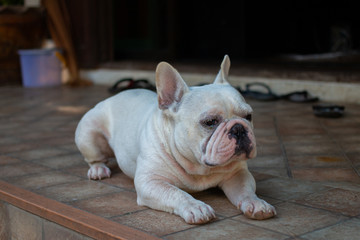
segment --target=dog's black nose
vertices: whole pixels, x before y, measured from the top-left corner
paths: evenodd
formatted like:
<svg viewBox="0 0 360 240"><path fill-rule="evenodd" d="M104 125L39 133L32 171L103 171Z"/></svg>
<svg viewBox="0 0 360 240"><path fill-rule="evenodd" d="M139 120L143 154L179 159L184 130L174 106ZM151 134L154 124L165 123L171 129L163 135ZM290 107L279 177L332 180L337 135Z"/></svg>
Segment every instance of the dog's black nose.
<svg viewBox="0 0 360 240"><path fill-rule="evenodd" d="M243 125L240 124L236 124L230 129L229 133L229 137L234 138L237 140L240 140L244 138L245 137L247 137L247 132Z"/></svg>
<svg viewBox="0 0 360 240"><path fill-rule="evenodd" d="M251 142L248 136L248 132L246 128L243 125L239 124L235 124L230 130L228 133L229 140L230 139L234 138L236 141L235 155L240 155L243 153L245 153L248 158L252 149L251 144Z"/></svg>

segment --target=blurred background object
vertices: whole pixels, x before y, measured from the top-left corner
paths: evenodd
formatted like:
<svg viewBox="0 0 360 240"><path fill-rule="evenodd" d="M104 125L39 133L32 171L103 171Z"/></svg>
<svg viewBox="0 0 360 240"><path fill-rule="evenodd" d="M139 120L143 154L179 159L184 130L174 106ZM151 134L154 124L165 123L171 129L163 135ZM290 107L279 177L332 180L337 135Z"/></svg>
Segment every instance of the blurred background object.
<svg viewBox="0 0 360 240"><path fill-rule="evenodd" d="M0 85L14 85L21 84L21 77L19 57L17 51L20 49L28 49L41 47L42 42L45 37L44 9L40 7L27 7L17 4L22 4L22 1L15 1L7 0L5 1L1 1L0 12Z"/></svg>

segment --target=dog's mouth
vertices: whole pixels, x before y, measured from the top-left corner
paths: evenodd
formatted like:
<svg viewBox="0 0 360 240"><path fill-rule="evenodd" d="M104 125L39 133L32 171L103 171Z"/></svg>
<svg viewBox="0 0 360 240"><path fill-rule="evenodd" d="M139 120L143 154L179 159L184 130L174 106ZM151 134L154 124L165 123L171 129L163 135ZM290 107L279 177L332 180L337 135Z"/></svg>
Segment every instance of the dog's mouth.
<svg viewBox="0 0 360 240"><path fill-rule="evenodd" d="M240 119L234 119L234 120L223 122L218 126L205 142L202 148L202 157L201 162L207 166L212 167L221 165L225 165L233 160L245 160L256 157L256 147L255 138L251 128L247 123Z"/></svg>

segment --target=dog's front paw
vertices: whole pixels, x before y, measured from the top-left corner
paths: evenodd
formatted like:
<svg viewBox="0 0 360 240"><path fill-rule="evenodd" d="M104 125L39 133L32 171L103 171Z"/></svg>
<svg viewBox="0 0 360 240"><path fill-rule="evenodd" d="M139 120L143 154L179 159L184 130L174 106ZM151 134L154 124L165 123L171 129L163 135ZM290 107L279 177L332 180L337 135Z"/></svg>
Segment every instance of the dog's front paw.
<svg viewBox="0 0 360 240"><path fill-rule="evenodd" d="M89 179L98 180L104 179L105 178L109 178L111 174L111 173L110 169L104 164L102 163L98 163L96 164L92 164L89 170L87 175Z"/></svg>
<svg viewBox="0 0 360 240"><path fill-rule="evenodd" d="M276 215L276 211L274 207L263 200L258 198L249 198L245 199L241 202L239 207L246 217L253 219L260 220L267 219L272 217Z"/></svg>
<svg viewBox="0 0 360 240"><path fill-rule="evenodd" d="M187 205L183 207L180 213L178 213L187 223L192 224L203 224L215 218L216 218L215 211L208 205L200 201L196 200L196 202L192 202L191 204L187 204Z"/></svg>

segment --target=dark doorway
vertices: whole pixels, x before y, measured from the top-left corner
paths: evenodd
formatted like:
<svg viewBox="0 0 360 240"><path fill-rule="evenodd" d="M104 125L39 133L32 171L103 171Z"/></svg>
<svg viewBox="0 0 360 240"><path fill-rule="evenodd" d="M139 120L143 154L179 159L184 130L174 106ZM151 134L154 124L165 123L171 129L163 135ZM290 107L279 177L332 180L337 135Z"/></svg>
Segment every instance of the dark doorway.
<svg viewBox="0 0 360 240"><path fill-rule="evenodd" d="M68 1L74 29L74 39L82 67L92 67L105 62L130 59L139 60L155 60L166 59L185 60L190 59L209 60L221 58L225 53L230 54L233 60L268 60L291 54L317 54L333 52L349 52L360 49L360 16L353 1L344 1L338 2L301 0L287 1L230 1L224 0L220 2L207 1L157 0L84 0Z"/></svg>

